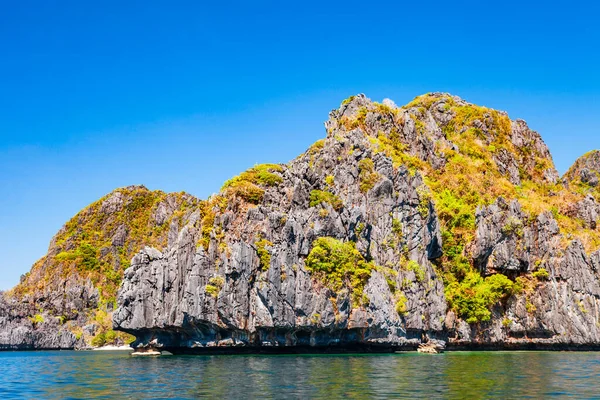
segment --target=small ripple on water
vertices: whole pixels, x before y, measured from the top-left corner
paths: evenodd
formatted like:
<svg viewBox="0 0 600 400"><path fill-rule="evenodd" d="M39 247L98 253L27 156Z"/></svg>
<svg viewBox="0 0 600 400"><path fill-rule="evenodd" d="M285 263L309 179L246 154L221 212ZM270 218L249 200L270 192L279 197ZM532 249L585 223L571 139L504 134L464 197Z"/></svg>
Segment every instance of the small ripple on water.
<svg viewBox="0 0 600 400"><path fill-rule="evenodd" d="M526 352L459 352L433 356L410 353L386 355L187 356L171 356L156 358L134 358L121 352L0 352L0 398L107 398L190 398L207 397L230 398L527 398L554 397L595 398L600 392L600 353Z"/></svg>

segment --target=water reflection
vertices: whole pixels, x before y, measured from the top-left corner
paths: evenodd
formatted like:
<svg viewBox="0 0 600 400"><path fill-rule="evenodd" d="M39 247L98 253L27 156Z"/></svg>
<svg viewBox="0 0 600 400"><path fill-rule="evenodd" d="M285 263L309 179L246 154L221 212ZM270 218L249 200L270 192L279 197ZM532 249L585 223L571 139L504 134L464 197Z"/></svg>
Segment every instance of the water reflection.
<svg viewBox="0 0 600 400"><path fill-rule="evenodd" d="M421 355L414 353L383 355L219 356L171 356L156 358L134 358L119 352L14 352L0 354L0 398L196 398L200 397L223 398L426 398L522 398L559 397L594 398L600 394L600 353L528 352L478 352L448 353L441 355Z"/></svg>

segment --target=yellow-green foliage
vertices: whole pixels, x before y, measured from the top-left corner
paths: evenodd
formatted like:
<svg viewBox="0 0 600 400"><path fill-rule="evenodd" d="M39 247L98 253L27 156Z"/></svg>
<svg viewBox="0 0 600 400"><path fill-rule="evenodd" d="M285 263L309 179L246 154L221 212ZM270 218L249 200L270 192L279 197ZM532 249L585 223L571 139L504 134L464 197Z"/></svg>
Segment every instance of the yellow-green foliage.
<svg viewBox="0 0 600 400"><path fill-rule="evenodd" d="M106 343L106 333L104 332L100 332L102 333L98 333L91 341L91 345L95 347L100 347L105 345Z"/></svg>
<svg viewBox="0 0 600 400"><path fill-rule="evenodd" d="M397 292L396 295L396 300L395 307L396 311L399 315L403 315L406 314L407 310L407 299L403 292Z"/></svg>
<svg viewBox="0 0 600 400"><path fill-rule="evenodd" d="M417 211L418 211L422 218L426 218L428 216L430 208L430 204L432 197L430 191L423 185L417 188L417 193L419 197L419 203L417 207Z"/></svg>
<svg viewBox="0 0 600 400"><path fill-rule="evenodd" d="M426 93L426 94L415 97L411 102L402 107L404 109L408 109L416 107L426 109L430 108L435 102L439 100L439 98L431 93Z"/></svg>
<svg viewBox="0 0 600 400"><path fill-rule="evenodd" d="M323 149L325 144L325 139L319 139L321 140L317 140L308 150L308 153L311 154L317 153Z"/></svg>
<svg viewBox="0 0 600 400"><path fill-rule="evenodd" d="M376 267L371 263L366 261L356 248L354 242L343 242L337 239L330 237L319 237L313 243L313 247L310 253L306 259L306 267L311 272L312 276L324 284L336 294L345 289L349 290L352 294L352 300L355 305L365 304L366 300L363 291L372 271Z"/></svg>
<svg viewBox="0 0 600 400"><path fill-rule="evenodd" d="M312 190L310 194L310 207L314 207L318 205L323 203L327 203L331 205L335 210L339 210L343 207L343 203L341 199L332 193L327 191L316 190Z"/></svg>
<svg viewBox="0 0 600 400"><path fill-rule="evenodd" d="M511 235L515 235L519 237L522 237L524 233L523 230L523 223L520 219L510 216L501 230L503 234L507 236Z"/></svg>
<svg viewBox="0 0 600 400"><path fill-rule="evenodd" d="M35 325L40 324L45 322L44 317L40 314L39 313L32 316L28 317L31 322Z"/></svg>
<svg viewBox="0 0 600 400"><path fill-rule="evenodd" d="M328 175L325 179L326 184L331 187L334 186L334 176L332 175Z"/></svg>
<svg viewBox="0 0 600 400"><path fill-rule="evenodd" d="M264 196L265 191L260 187L253 183L246 181L240 181L233 185L228 187L225 193L229 196L242 198L247 202L253 204L259 204L262 200Z"/></svg>
<svg viewBox="0 0 600 400"><path fill-rule="evenodd" d="M578 159L575 162L564 175L564 179L569 182L570 189L580 194L584 195L591 194L600 202L600 185L592 186L587 182L583 182L581 179L581 172L583 168L588 169L588 173L594 175L600 179L600 171L588 167L597 165L600 166L600 150L594 150L585 154Z"/></svg>
<svg viewBox="0 0 600 400"><path fill-rule="evenodd" d="M210 278L208 283L205 288L206 292L207 293L211 296L215 298L217 298L224 285L225 281L223 277L219 275Z"/></svg>
<svg viewBox="0 0 600 400"><path fill-rule="evenodd" d="M400 236L401 237L403 233L403 227L401 221L397 219L393 218L392 221L392 232L398 236Z"/></svg>
<svg viewBox="0 0 600 400"><path fill-rule="evenodd" d="M84 279L89 278L98 289L102 298L114 300L122 278L123 271L127 268L133 255L146 245L161 249L167 245L168 229L174 217L180 217L180 224L186 222L181 219L189 212L197 207L198 200L182 192L169 194L159 191L151 191L142 186L134 186L118 189L88 206L72 218L54 238L49 254L35 263L27 277L12 291L17 296L34 293L41 293L51 290L58 290L67 277L74 275ZM175 213L159 226L152 217L159 204L165 201L168 196L176 207ZM123 245L113 246L113 236L121 226L125 233ZM121 199L112 207L103 206L106 200ZM101 251L116 247L116 251Z"/></svg>
<svg viewBox="0 0 600 400"><path fill-rule="evenodd" d="M397 130L392 130L391 135L387 136L380 132L377 137L370 137L369 139L373 148L377 152L381 152L392 159L394 167L405 166L413 173L418 170L422 170L426 168L427 164L416 156L412 155L408 152L408 146L400 141L400 136Z"/></svg>
<svg viewBox="0 0 600 400"><path fill-rule="evenodd" d="M225 182L222 188L222 190L235 186L241 182L249 182L257 185L268 186L276 186L283 182L283 178L277 173L283 171L283 166L276 164L259 164L261 165L256 165L239 175Z"/></svg>
<svg viewBox="0 0 600 400"><path fill-rule="evenodd" d="M267 187L276 186L283 182L283 178L277 173L283 170L282 166L277 164L261 164L253 167L239 175L225 182L222 189L228 196L240 197L249 203L258 204L262 201L264 194L264 189L261 187Z"/></svg>
<svg viewBox="0 0 600 400"><path fill-rule="evenodd" d="M424 267L422 266L417 262L413 260L409 260L404 267L405 269L409 271L413 271L415 274L416 279L420 282L423 282L425 279L426 271Z"/></svg>
<svg viewBox="0 0 600 400"><path fill-rule="evenodd" d="M491 316L490 308L499 301L509 296L515 292L515 284L505 276L501 274L497 274L489 276L484 279L478 272L472 271L467 273L465 278L460 282L451 282L445 289L445 293L449 306L469 323L474 323L482 321L488 321Z"/></svg>
<svg viewBox="0 0 600 400"><path fill-rule="evenodd" d="M228 201L227 197L219 195L210 197L209 200L201 203L199 209L202 215L201 224L201 235L198 241L198 245L202 245L207 252L210 245L211 234L215 229L215 219L218 211L224 212L228 205Z"/></svg>
<svg viewBox="0 0 600 400"><path fill-rule="evenodd" d="M402 142L398 127L394 128L387 134L370 132L372 148L376 151L382 151L392 158L395 167L405 164L409 169L421 171L441 222L443 241L443 255L438 264L446 285L452 287L454 292L463 285L472 286L473 278L479 274L474 271L471 255L467 249L475 234L475 211L478 206L492 204L500 195L508 200L518 199L524 211L529 213L533 218L543 211L552 211L558 221L562 234L572 234L579 237L589 251L600 247L600 234L596 231L585 229L580 221L567 216L565 205L577 201L578 196L566 191L562 186L545 183L543 176L545 171L553 166L551 160L542 157L533 147L526 145L517 148L511 141L511 122L507 116L494 110L473 105L460 105L450 97L445 97L445 110L454 115L442 128L445 137L455 144L455 148L445 147L441 142L436 150L443 153L447 162L442 168L433 169L429 164L410 153L407 144ZM505 151L524 162L520 170L521 187L514 186L498 169L494 157L499 151ZM427 109L442 98L436 95L425 95L417 98L404 108L416 125L418 136L425 133L422 118ZM471 289L458 292L464 295L454 303L468 305L481 304L481 293ZM503 230L504 234L522 237L524 225L518 220L509 220ZM428 208L423 191L419 193L421 201L417 209L422 216L426 216ZM465 302L470 292L477 301ZM482 131L482 123L486 126L487 132ZM477 315L484 315L485 311L479 310ZM540 279L547 279L540 271ZM478 290L486 286L474 285ZM468 275L469 281L463 281Z"/></svg>
<svg viewBox="0 0 600 400"><path fill-rule="evenodd" d="M354 96L351 96L347 98L342 101L341 105L346 105L350 103L356 96L352 95Z"/></svg>
<svg viewBox="0 0 600 400"><path fill-rule="evenodd" d="M98 250L89 243L85 241L80 243L78 248L72 251L65 252L64 251L56 255L55 260L60 262L67 261L74 261L77 267L81 271L96 271L99 269Z"/></svg>
<svg viewBox="0 0 600 400"><path fill-rule="evenodd" d="M112 321L111 314L106 311L106 301L101 301L100 307L93 315L93 321L98 327L96 335L91 339L90 344L95 347L100 347L106 345L114 345L120 343L128 344L134 341L135 337L127 333L114 331L112 328ZM81 333L78 330L77 333Z"/></svg>
<svg viewBox="0 0 600 400"><path fill-rule="evenodd" d="M366 227L364 223L360 222L355 226L355 232L356 236L360 236Z"/></svg>
<svg viewBox="0 0 600 400"><path fill-rule="evenodd" d="M541 281L547 280L549 279L549 275L548 271L544 268L540 268L538 269L532 273L532 276L536 278Z"/></svg>
<svg viewBox="0 0 600 400"><path fill-rule="evenodd" d="M362 193L367 193L381 178L380 174L375 171L374 166L373 160L369 158L365 158L360 160L358 164L359 174L359 188Z"/></svg>
<svg viewBox="0 0 600 400"><path fill-rule="evenodd" d="M266 271L270 266L271 259L271 255L269 251L266 247L269 246L273 246L273 243L265 239L261 239L255 243L256 251L259 258L259 266L262 271Z"/></svg>

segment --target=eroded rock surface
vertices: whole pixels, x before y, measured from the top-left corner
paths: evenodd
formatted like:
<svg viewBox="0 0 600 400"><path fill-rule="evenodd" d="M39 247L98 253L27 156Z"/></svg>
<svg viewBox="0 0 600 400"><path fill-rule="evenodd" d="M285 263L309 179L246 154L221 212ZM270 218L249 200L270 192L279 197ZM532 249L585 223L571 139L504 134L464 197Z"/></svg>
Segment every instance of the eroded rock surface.
<svg viewBox="0 0 600 400"><path fill-rule="evenodd" d="M184 193L168 194L138 186L119 189L81 211L55 235L46 254L16 288L0 297L0 349L85 348L106 340L123 340L109 327L111 314L115 330L135 335L137 349L168 349L175 352L310 351L415 349L422 344L435 349L478 348L600 349L600 295L599 152L585 154L560 181L551 156L540 135L521 120L510 121L506 113L474 105L449 94L431 92L400 108L388 98L381 105L359 94L344 101L325 121L327 136L287 165L258 165L227 182L220 193L202 201Z"/></svg>
<svg viewBox="0 0 600 400"><path fill-rule="evenodd" d="M215 227L207 249L196 245L202 229L194 218L179 233L176 243L164 254L152 248L143 249L134 259L126 273L119 297L119 308L114 315L115 327L136 334L139 344L165 348L180 347L250 346L259 347L292 346L417 346L423 333L434 338L443 335L442 323L446 310L442 283L430 262L441 255L440 227L431 202L422 192L424 184L420 174L412 174L405 168L394 169L389 158L371 151L366 136L358 131L352 132L342 141L336 140L334 128L321 147L308 152L282 169L283 183L266 191L263 202L256 207L246 207L235 199L214 220ZM333 237L343 241L354 240L357 249L382 270L373 270L364 289L367 300L360 308L353 303L347 290L336 293L312 277L304 263L314 240L319 237ZM364 194L359 187L360 173L358 165L364 159L373 160L376 182ZM330 191L345 204L339 209L328 203L310 206L313 190ZM267 239L270 263L261 268L256 242ZM206 292L214 277L222 277L223 284L216 296ZM400 286L405 297L406 313L398 314L397 307ZM404 268L408 260L413 260L414 270Z"/></svg>
<svg viewBox="0 0 600 400"><path fill-rule="evenodd" d="M522 287L492 306L490 320L470 323L447 304L439 271L449 267L443 248L441 220L431 195L431 187L419 169L405 167L425 162L432 168L431 177L449 166L448 152L463 153L464 143L454 142L447 132L467 103L457 97L434 93L427 102L399 108L390 100L380 106L361 95L349 99L326 121L327 137L276 173L283 181L274 187L266 187L263 199L255 206L230 196L213 210L216 214L209 228L211 239L198 245L207 229L206 218L200 215L188 222L165 253L147 247L137 254L125 275L114 316L115 328L137 335L135 346L185 351L265 349L338 348L392 349L413 348L424 341L451 348L469 347L512 348L594 348L600 345L598 324L599 252L588 255L580 241L565 237L553 213L547 210L536 215L523 209L519 200L499 197L490 205L477 208L474 235L464 251L475 269L485 276L503 273ZM529 129L523 120L511 121L501 133L497 125L506 115L488 111L463 129L482 137L481 144L491 152L496 172L512 185L519 186L524 180L551 187L559 180L547 148L537 133ZM368 277L362 303L352 299L349 290L334 291L307 268L306 260L316 238L329 237L356 243L356 249L377 267ZM314 190L331 192L341 204L313 203L310 196ZM575 206L584 221L596 220L590 198ZM374 177L372 185L362 188L365 160L372 160ZM389 139L412 159L398 159L395 152L384 149ZM260 265L264 249L270 254L268 265ZM495 145L503 140L509 143L499 150Z"/></svg>

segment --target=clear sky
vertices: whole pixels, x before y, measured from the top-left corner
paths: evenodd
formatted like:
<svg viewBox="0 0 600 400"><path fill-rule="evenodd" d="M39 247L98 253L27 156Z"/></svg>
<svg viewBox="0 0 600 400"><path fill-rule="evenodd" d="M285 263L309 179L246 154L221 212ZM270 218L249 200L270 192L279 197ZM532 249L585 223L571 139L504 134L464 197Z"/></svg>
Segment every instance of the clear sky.
<svg viewBox="0 0 600 400"><path fill-rule="evenodd" d="M552 152L560 174L580 155L600 146L600 39L597 2L428 2L294 2L243 2L65 1L3 1L0 14L0 289L9 289L46 250L51 237L73 214L115 188L136 183L167 191L186 191L202 198L218 190L223 181L258 162L288 162L325 134L323 123L329 111L351 94L362 93L379 102L387 96L400 105L427 91L447 91L474 103L508 111L511 118L522 118L541 133Z"/></svg>

